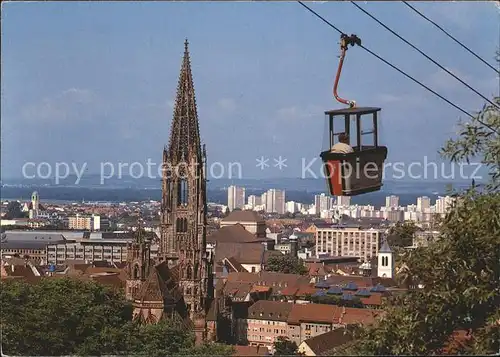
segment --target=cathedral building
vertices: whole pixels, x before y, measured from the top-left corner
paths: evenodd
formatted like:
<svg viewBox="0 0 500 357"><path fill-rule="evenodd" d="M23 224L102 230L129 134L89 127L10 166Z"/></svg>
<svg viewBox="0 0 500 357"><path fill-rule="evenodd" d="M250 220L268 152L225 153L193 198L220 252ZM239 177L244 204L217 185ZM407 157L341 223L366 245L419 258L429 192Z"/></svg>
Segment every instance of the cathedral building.
<svg viewBox="0 0 500 357"><path fill-rule="evenodd" d="M207 210L206 185L206 148L201 146L196 102L187 39L178 84L169 144L163 150L161 225L160 229L161 233L158 261L150 260L149 243L139 237L129 247L127 294L128 298L133 301L135 318L144 323L154 323L164 318L180 318L184 326L188 326L194 330L198 344L210 338L207 332L207 315L213 299L212 263L206 250Z"/></svg>

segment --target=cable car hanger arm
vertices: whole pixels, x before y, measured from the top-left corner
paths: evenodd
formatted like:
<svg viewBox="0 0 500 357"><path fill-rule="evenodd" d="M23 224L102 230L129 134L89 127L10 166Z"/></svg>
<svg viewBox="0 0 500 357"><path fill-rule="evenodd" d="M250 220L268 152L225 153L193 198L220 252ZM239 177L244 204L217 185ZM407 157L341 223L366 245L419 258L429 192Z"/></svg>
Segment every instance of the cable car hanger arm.
<svg viewBox="0 0 500 357"><path fill-rule="evenodd" d="M348 46L349 45L353 46L357 44L357 45L361 46L361 39L356 36L357 35L352 34L349 36L345 34L341 34L341 38L340 43L341 51L339 63L334 84L333 91L334 98L341 103L348 105L350 108L354 108L356 106L356 102L354 100L350 100L344 99L339 96L337 92L338 85L345 57Z"/></svg>

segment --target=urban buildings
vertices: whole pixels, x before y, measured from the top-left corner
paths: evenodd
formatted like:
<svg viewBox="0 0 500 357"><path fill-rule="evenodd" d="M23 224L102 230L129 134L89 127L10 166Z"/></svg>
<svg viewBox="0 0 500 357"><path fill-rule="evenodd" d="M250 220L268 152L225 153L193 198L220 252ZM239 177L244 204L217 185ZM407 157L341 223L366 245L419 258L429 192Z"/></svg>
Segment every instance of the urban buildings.
<svg viewBox="0 0 500 357"><path fill-rule="evenodd" d="M337 196L336 201L336 206L343 207L347 207L351 205L351 197L345 196Z"/></svg>
<svg viewBox="0 0 500 357"><path fill-rule="evenodd" d="M333 198L322 193L323 194L317 195L315 195L314 200L315 209L316 213L320 215L322 212L331 210L333 206Z"/></svg>
<svg viewBox="0 0 500 357"><path fill-rule="evenodd" d="M101 225L100 216L93 214L89 216L85 215L75 214L77 215L68 217L68 228L71 229L80 230L99 231Z"/></svg>
<svg viewBox="0 0 500 357"><path fill-rule="evenodd" d="M417 198L417 211L422 212L424 212L430 208L430 198L426 196L422 196Z"/></svg>
<svg viewBox="0 0 500 357"><path fill-rule="evenodd" d="M285 212L285 191L281 190L274 189L270 189L262 195L262 202L265 206L265 211L269 213L273 213L284 214Z"/></svg>
<svg viewBox="0 0 500 357"><path fill-rule="evenodd" d="M261 196L251 195L249 195L248 198L248 205L250 209L254 209L256 206L260 206L262 203Z"/></svg>
<svg viewBox="0 0 500 357"><path fill-rule="evenodd" d="M386 198L386 207L397 208L399 207L399 197L394 195L392 195L387 197Z"/></svg>
<svg viewBox="0 0 500 357"><path fill-rule="evenodd" d="M322 224L316 225L316 257L327 256L353 256L358 257L365 262L369 262L372 258L377 256L381 240L384 234L382 230L370 228L369 230L360 226L345 226Z"/></svg>
<svg viewBox="0 0 500 357"><path fill-rule="evenodd" d="M231 212L235 209L243 209L243 208L245 204L245 188L234 186L230 186L228 189L228 207Z"/></svg>

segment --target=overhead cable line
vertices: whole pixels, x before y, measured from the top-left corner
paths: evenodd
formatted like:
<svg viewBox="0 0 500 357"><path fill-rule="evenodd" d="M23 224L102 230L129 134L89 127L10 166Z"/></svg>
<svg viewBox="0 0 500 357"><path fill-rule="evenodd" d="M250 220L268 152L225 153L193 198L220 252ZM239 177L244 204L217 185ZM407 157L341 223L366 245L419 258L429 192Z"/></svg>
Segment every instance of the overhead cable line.
<svg viewBox="0 0 500 357"><path fill-rule="evenodd" d="M380 56L363 45L358 46L363 49L372 55L392 68L402 74L409 79L418 84L425 89L438 97L447 103L471 118L476 120L494 132L499 134L497 130L488 124L483 122L478 118L452 102L427 86L391 63ZM346 34L316 12L306 5L301 1L297 2L321 20L326 24L341 34Z"/></svg>
<svg viewBox="0 0 500 357"><path fill-rule="evenodd" d="M478 55L468 47L461 42L457 39L435 22L426 16L420 11L406 1L402 1L405 5L411 9L416 13L426 20L432 24L440 30L450 38L475 57L493 70L498 74L500 74L500 70L495 68L489 63Z"/></svg>
<svg viewBox="0 0 500 357"><path fill-rule="evenodd" d="M425 53L386 25L359 5L353 1L349 1L360 10L379 24L394 35L407 44L422 55L441 69L453 77L457 80L493 106L498 108L498 105L472 87L467 83L432 58Z"/></svg>

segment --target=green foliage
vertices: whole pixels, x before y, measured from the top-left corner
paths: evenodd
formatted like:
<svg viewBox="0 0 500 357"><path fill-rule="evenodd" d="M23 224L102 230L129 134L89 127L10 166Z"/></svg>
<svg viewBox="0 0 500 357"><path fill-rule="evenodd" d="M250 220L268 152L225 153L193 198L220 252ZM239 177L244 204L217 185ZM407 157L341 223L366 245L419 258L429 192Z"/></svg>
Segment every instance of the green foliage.
<svg viewBox="0 0 500 357"><path fill-rule="evenodd" d="M488 168L491 180L487 188L494 190L500 188L500 108L500 97L497 97L492 101L499 106L485 105L481 111L468 123L459 122L460 129L458 138L448 140L445 144L441 151L444 157L459 163L464 161L469 162L473 159L478 159ZM483 123L488 125L486 127Z"/></svg>
<svg viewBox="0 0 500 357"><path fill-rule="evenodd" d="M297 274L304 275L308 273L308 270L304 264L304 262L300 259L291 255L278 255L269 257L266 267L266 270L276 272L291 274Z"/></svg>
<svg viewBox="0 0 500 357"><path fill-rule="evenodd" d="M234 347L230 345L226 345L218 343L208 343L202 345L189 348L182 351L177 355L196 356L232 356L234 353Z"/></svg>
<svg viewBox="0 0 500 357"><path fill-rule="evenodd" d="M38 283L32 284L19 280L6 280L1 282L0 301L2 308L1 322L3 352L9 355L69 355L88 356L111 355L146 356L155 357L185 355L207 355L228 356L232 354L231 346L212 344L194 347L194 334L179 328L175 321L169 320L153 325L142 325L132 322L132 307L121 294L96 283L66 278L57 279L44 278Z"/></svg>
<svg viewBox="0 0 500 357"><path fill-rule="evenodd" d="M5 214L4 219L9 219L26 218L28 215L26 213L22 212L22 208L20 203L16 201L10 201L7 205Z"/></svg>
<svg viewBox="0 0 500 357"><path fill-rule="evenodd" d="M413 245L413 238L418 229L414 222L406 222L402 223L398 222L389 229L389 233L387 239L389 245L393 248L398 247L402 248Z"/></svg>
<svg viewBox="0 0 500 357"><path fill-rule="evenodd" d="M275 356L299 356L304 355L298 352L298 348L297 344L293 341L290 341L287 337L283 336L279 336L275 341L273 345L275 350L274 355Z"/></svg>
<svg viewBox="0 0 500 357"><path fill-rule="evenodd" d="M118 293L91 282L85 282L68 279L43 279L37 284L31 284L19 281L5 281L1 283L0 300L2 308L1 326L3 333L3 347L5 352L9 354L26 355L66 355L72 353L88 338L93 338L98 334L106 329L113 329L122 327L132 317L132 309Z"/></svg>
<svg viewBox="0 0 500 357"><path fill-rule="evenodd" d="M406 261L415 283L422 284L423 288L410 291L408 294L396 297L387 308L387 314L378 326L369 328L363 331L356 344L342 353L375 355L384 354L394 355L407 354L425 355L433 353L443 346L453 331L460 329L471 330L473 335L483 336L477 347L481 353L496 353L493 335L494 329L490 324L500 305L500 287L498 283L500 254L500 215L500 193L480 194L468 192L445 218L440 239L426 248L419 248L410 253ZM473 345L470 352L476 352Z"/></svg>
<svg viewBox="0 0 500 357"><path fill-rule="evenodd" d="M341 296L333 295L325 295L323 296L310 296L305 298L313 303L326 304L342 306L349 307L356 307L360 308L365 307L358 296L353 296L353 300L342 300Z"/></svg>

